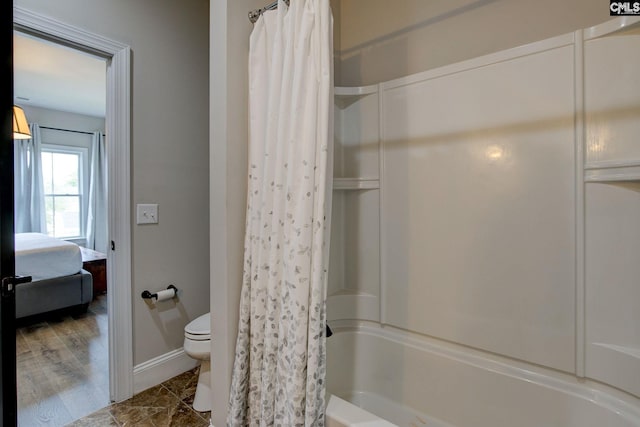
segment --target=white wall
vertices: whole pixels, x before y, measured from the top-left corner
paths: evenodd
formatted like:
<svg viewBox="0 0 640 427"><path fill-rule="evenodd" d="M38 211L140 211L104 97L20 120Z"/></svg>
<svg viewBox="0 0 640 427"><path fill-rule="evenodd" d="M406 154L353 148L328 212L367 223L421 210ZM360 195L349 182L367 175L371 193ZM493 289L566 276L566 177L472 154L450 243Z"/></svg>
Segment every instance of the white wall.
<svg viewBox="0 0 640 427"><path fill-rule="evenodd" d="M165 0L112 1L88 0L60 0L53 2L34 0L15 0L15 5L127 44L132 50L132 203L135 212L136 203L159 203L159 225L136 226L134 218L122 218L132 223L132 276L134 366L183 346L183 326L192 319L209 310L208 185L208 2L204 0L191 0L176 2ZM178 304L168 303L151 310L139 296L144 289L161 289L173 282L181 291Z"/></svg>
<svg viewBox="0 0 640 427"><path fill-rule="evenodd" d="M340 79L335 80L343 85L364 85L384 81L467 59L555 36L600 23L609 19L608 3L600 0L433 0L426 2L422 0L340 0Z"/></svg>

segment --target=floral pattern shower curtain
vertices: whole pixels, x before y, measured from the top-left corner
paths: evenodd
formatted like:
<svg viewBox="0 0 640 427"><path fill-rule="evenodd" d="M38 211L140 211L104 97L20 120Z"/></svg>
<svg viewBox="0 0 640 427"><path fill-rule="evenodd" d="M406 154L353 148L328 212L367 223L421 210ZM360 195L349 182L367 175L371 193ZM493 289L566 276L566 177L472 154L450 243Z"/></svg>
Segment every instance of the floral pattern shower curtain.
<svg viewBox="0 0 640 427"><path fill-rule="evenodd" d="M332 18L328 0L292 0L290 8L281 0L277 10L265 13L256 23L250 39L250 129L248 190L243 281L241 297L239 327L227 423L231 426L323 426L325 401L325 308L332 170Z"/></svg>

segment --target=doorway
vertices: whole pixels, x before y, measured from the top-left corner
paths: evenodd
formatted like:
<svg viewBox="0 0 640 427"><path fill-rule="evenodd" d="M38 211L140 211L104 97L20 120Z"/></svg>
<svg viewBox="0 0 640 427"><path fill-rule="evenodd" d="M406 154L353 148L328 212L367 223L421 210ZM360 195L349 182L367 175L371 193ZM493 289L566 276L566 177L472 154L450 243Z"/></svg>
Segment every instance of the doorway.
<svg viewBox="0 0 640 427"><path fill-rule="evenodd" d="M79 50L104 59L106 63L106 107L105 122L107 169L108 209L107 286L109 290L106 300L109 314L108 325L109 400L118 402L131 397L133 393L132 317L131 308L131 221L117 221L117 218L131 218L130 195L130 103L131 55L129 47L120 43L15 6L13 13L14 30Z"/></svg>
<svg viewBox="0 0 640 427"><path fill-rule="evenodd" d="M14 103L24 111L31 130L31 138L14 142L16 188L15 193L16 275L32 276L35 280L16 289L17 328L16 332L17 404L19 426L64 425L109 405L108 314L106 301L107 205L104 138L106 102L106 59L14 30ZM47 302L54 290L59 298L57 305ZM63 251L73 252L73 258L62 258ZM52 258L60 260L54 269L49 264ZM66 273L77 277L72 283ZM35 288L46 282L46 288ZM92 284L87 284L90 273Z"/></svg>

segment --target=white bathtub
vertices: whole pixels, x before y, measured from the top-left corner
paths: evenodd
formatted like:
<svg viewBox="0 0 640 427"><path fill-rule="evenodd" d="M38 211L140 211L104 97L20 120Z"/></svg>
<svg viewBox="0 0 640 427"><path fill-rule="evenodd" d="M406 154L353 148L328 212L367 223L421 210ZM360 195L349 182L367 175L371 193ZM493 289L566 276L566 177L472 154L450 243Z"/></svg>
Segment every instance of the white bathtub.
<svg viewBox="0 0 640 427"><path fill-rule="evenodd" d="M400 426L423 427L455 427L451 425L424 414L419 413L390 400L371 393L360 392L346 395L341 398L331 394L328 400L326 416L326 427L396 427ZM382 416L377 416L374 412Z"/></svg>
<svg viewBox="0 0 640 427"><path fill-rule="evenodd" d="M361 426L372 427L386 427L396 425L402 427L601 427L640 427L640 400L631 396L591 381L577 379L570 375L444 343L400 331L368 324L343 323L328 340L327 357L328 361L327 386L329 393L340 398L330 397L327 412L327 427ZM348 400L367 411L359 410L343 400Z"/></svg>

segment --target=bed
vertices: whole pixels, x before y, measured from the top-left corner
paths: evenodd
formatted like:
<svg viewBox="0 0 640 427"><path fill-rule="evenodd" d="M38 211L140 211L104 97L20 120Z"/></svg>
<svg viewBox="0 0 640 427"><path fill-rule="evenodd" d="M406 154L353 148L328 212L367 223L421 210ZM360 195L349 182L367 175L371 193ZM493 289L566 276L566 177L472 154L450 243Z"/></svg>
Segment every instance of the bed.
<svg viewBox="0 0 640 427"><path fill-rule="evenodd" d="M86 311L93 295L91 274L82 269L82 258L79 246L73 243L54 238L38 233L17 233L15 237L16 275L32 277L32 282L16 286L16 318L20 318L65 308L73 307L79 311Z"/></svg>

